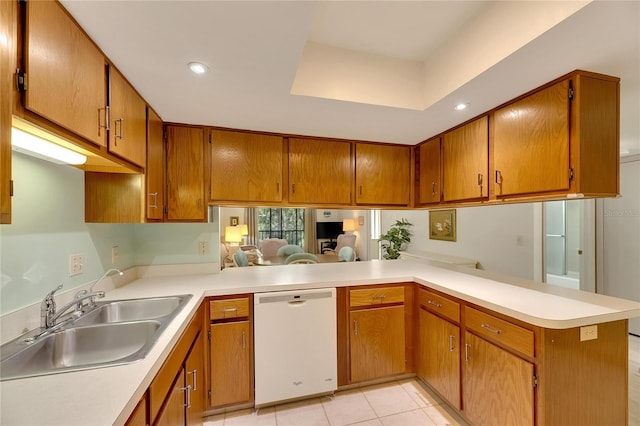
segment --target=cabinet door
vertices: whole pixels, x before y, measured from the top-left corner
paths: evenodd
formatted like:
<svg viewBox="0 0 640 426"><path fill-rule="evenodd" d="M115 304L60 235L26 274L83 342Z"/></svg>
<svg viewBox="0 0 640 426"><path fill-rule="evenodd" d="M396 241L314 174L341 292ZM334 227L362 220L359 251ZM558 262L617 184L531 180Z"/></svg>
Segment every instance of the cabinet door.
<svg viewBox="0 0 640 426"><path fill-rule="evenodd" d="M167 126L167 220L183 220L202 221L206 220L206 209L204 183L204 130L196 127Z"/></svg>
<svg viewBox="0 0 640 426"><path fill-rule="evenodd" d="M356 204L408 205L410 201L410 148L406 146L398 146L358 143L356 147Z"/></svg>
<svg viewBox="0 0 640 426"><path fill-rule="evenodd" d="M140 401L127 421L126 420L125 426L145 426L149 424L147 420L147 404L146 393Z"/></svg>
<svg viewBox="0 0 640 426"><path fill-rule="evenodd" d="M282 201L283 163L283 137L250 133L212 130L211 135L211 199L227 201L261 201L278 202Z"/></svg>
<svg viewBox="0 0 640 426"><path fill-rule="evenodd" d="M419 341L418 345L419 349L418 376L434 388L456 408L460 410L460 328L421 308L420 313Z"/></svg>
<svg viewBox="0 0 640 426"><path fill-rule="evenodd" d="M452 131L444 135L442 145L443 171L443 201L449 201L479 199L488 197L488 117L484 116Z"/></svg>
<svg viewBox="0 0 640 426"><path fill-rule="evenodd" d="M0 93L3 93L0 97L0 224L6 224L11 223L11 180L12 176L11 169L12 160L11 133L11 126L13 106L14 77L16 57L16 42L17 2L3 1L0 4L0 52Z"/></svg>
<svg viewBox="0 0 640 426"><path fill-rule="evenodd" d="M351 381L356 382L388 376L405 372L405 339L404 306L395 306L354 311L350 312L350 320L351 332L350 341Z"/></svg>
<svg viewBox="0 0 640 426"><path fill-rule="evenodd" d="M185 380L186 386L190 386L189 392L190 394L186 411L186 415L187 425L202 425L203 421L203 414L205 410L205 378L204 374L205 370L204 365L204 334L202 331L196 340L188 356L185 361Z"/></svg>
<svg viewBox="0 0 640 426"><path fill-rule="evenodd" d="M463 381L463 405L466 416L475 425L512 425L525 426L534 424L534 409L533 364L515 356L496 346L466 331L465 336L465 371Z"/></svg>
<svg viewBox="0 0 640 426"><path fill-rule="evenodd" d="M441 196L441 164L440 160L441 144L439 137L430 140L420 145L419 150L419 204L426 204L439 203Z"/></svg>
<svg viewBox="0 0 640 426"><path fill-rule="evenodd" d="M110 120L109 141L108 148L110 152L143 167L145 166L146 152L146 104L143 100L115 67L110 67L110 109L109 114Z"/></svg>
<svg viewBox="0 0 640 426"><path fill-rule="evenodd" d="M493 115L493 140L495 176L494 181L496 195L510 195L549 191L568 190L569 183L569 81L565 80L496 111Z"/></svg>
<svg viewBox="0 0 640 426"><path fill-rule="evenodd" d="M236 322L210 325L211 333L210 351L211 355L210 364L211 406L216 407L247 402L251 401L251 330L249 321Z"/></svg>
<svg viewBox="0 0 640 426"><path fill-rule="evenodd" d="M31 1L27 3L26 47L25 51L28 77L28 89L25 93L25 108L38 114L83 137L96 144L104 146L106 142L106 130L99 125L105 126L106 86L105 59L99 50L73 21L58 2L50 1Z"/></svg>
<svg viewBox="0 0 640 426"><path fill-rule="evenodd" d="M293 139L289 140L289 201L296 203L309 203L350 204L351 200L352 177L351 162L351 144L347 142L309 139Z"/></svg>
<svg viewBox="0 0 640 426"><path fill-rule="evenodd" d="M184 369L181 369L165 401L163 406L155 420L154 425L157 426L168 426L185 425L185 409L186 389L184 384L185 382L185 374Z"/></svg>
<svg viewBox="0 0 640 426"><path fill-rule="evenodd" d="M165 162L163 136L163 124L160 118L153 109L148 108L147 129L147 164L145 176L146 178L146 217L150 220L163 220L164 193L164 178Z"/></svg>

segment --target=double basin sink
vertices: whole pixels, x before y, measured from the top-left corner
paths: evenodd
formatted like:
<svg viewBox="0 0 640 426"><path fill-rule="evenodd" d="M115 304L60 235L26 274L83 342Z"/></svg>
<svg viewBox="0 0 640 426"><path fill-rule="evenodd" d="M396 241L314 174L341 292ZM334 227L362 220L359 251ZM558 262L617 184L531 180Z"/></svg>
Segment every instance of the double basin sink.
<svg viewBox="0 0 640 426"><path fill-rule="evenodd" d="M0 347L0 380L6 380L125 364L143 359L172 320L188 302L192 295L173 296L98 302L95 308L83 314L58 331L43 334L35 339L27 334ZM36 335L39 329L29 334Z"/></svg>

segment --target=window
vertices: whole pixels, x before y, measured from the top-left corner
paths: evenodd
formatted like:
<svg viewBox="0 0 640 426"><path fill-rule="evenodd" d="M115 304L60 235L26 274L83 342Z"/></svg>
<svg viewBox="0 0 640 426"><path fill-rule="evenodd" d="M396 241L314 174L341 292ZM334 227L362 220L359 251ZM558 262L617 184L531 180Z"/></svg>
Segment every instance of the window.
<svg viewBox="0 0 640 426"><path fill-rule="evenodd" d="M298 245L304 247L305 208L258 208L258 232L259 240L270 238L282 238L287 240L288 244Z"/></svg>

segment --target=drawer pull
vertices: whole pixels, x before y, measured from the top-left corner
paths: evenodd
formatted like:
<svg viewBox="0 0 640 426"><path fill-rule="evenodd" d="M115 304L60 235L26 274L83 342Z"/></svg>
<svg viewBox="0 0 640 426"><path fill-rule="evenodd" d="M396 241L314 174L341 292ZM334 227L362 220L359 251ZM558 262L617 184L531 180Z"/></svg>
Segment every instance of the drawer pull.
<svg viewBox="0 0 640 426"><path fill-rule="evenodd" d="M451 335L449 337L449 351L452 352L455 350L454 346L454 342L455 336Z"/></svg>
<svg viewBox="0 0 640 426"><path fill-rule="evenodd" d="M469 361L470 359L469 352L470 344L466 343L465 344L465 361Z"/></svg>
<svg viewBox="0 0 640 426"><path fill-rule="evenodd" d="M237 308L235 307L228 307L230 308L225 308L221 311L224 313L228 313L235 312L233 313L237 312Z"/></svg>
<svg viewBox="0 0 640 426"><path fill-rule="evenodd" d="M372 300L375 301L375 299L380 299L380 303L381 302L386 298L386 295L384 294L380 295L376 295L372 296Z"/></svg>
<svg viewBox="0 0 640 426"><path fill-rule="evenodd" d="M497 334L501 334L502 331L499 329L494 328L487 324L483 324L485 323L481 324L481 327L493 333Z"/></svg>
<svg viewBox="0 0 640 426"><path fill-rule="evenodd" d="M432 300L428 300L428 304L432 305L438 308L441 308L443 305L437 302Z"/></svg>

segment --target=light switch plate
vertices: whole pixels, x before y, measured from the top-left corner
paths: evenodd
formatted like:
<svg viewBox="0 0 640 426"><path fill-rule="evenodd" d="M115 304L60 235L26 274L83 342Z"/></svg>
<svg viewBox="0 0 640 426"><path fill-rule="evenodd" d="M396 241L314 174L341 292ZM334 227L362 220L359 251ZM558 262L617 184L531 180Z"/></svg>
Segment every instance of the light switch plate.
<svg viewBox="0 0 640 426"><path fill-rule="evenodd" d="M580 327L580 341L583 341L594 340L598 338L598 332L597 325L589 325L591 326L586 326Z"/></svg>

